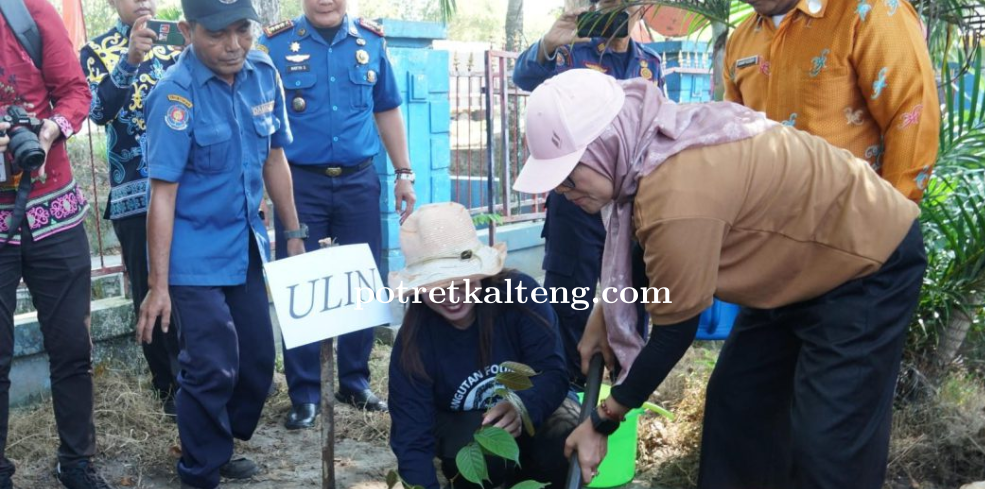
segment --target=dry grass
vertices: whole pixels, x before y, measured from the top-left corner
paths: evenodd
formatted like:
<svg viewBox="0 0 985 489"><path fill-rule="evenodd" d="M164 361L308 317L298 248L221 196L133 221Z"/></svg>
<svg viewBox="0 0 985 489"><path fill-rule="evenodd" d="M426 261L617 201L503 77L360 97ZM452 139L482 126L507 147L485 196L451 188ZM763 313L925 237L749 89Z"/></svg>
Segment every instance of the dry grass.
<svg viewBox="0 0 985 489"><path fill-rule="evenodd" d="M94 407L98 455L100 459L110 459L133 469L131 478L135 484L146 471L169 470L173 465L178 439L176 425L165 416L155 395L130 371L100 366L94 371L95 403ZM51 474L55 464L58 441L51 401L49 397L33 407L13 411L10 420L9 439L6 454L17 465L17 479L21 487L55 487Z"/></svg>
<svg viewBox="0 0 985 489"><path fill-rule="evenodd" d="M697 480L701 429L704 407L705 388L719 350L711 343L708 348L692 348L678 364L651 399L674 413L676 418L673 422L652 414L639 417L639 431L637 469L643 478L661 486L676 488L695 487Z"/></svg>
<svg viewBox="0 0 985 489"><path fill-rule="evenodd" d="M127 368L114 368L101 365L95 369L95 421L97 436L97 464L108 468L103 475L122 486L141 486L144 475L173 476L175 463L180 454L180 444L176 425L165 416L144 375ZM17 466L15 481L19 487L30 488L59 487L52 474L56 461L58 439L50 397L35 405L12 411L6 454ZM351 439L379 444L381 449L386 449L390 423L388 414L364 412L337 402L335 415L337 440ZM277 372L275 376L276 393L267 400L261 425L269 423L281 424L291 406L283 373ZM376 344L370 360L372 389L385 400L387 392L387 374L390 346ZM253 451L247 442L241 446L247 451Z"/></svg>
<svg viewBox="0 0 985 489"><path fill-rule="evenodd" d="M888 469L891 480L905 487L928 487L928 481L941 487L955 488L972 481L985 480L985 383L980 376L961 371L955 371L946 377L938 390L922 400L907 403L895 411Z"/></svg>

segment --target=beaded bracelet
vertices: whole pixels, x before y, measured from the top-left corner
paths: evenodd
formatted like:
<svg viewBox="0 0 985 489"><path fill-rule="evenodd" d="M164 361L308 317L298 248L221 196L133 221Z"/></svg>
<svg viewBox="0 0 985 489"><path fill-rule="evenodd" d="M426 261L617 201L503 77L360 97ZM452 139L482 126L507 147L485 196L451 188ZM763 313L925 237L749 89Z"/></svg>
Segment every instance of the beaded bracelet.
<svg viewBox="0 0 985 489"><path fill-rule="evenodd" d="M612 419L617 419L615 415L611 411L607 405L606 401L609 399L607 397L600 405L604 414L605 414L607 418ZM622 422L626 421L625 415L624 415L618 419L621 423Z"/></svg>

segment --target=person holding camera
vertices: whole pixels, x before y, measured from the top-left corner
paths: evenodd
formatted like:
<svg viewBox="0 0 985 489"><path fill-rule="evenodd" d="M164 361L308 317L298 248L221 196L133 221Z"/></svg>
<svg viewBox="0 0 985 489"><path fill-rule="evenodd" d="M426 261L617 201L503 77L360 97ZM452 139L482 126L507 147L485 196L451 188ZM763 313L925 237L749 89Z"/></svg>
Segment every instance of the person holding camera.
<svg viewBox="0 0 985 489"><path fill-rule="evenodd" d="M111 220L120 245L129 280L135 315L139 317L139 307L147 292L148 267L146 251L146 216L149 182L147 168L139 143L145 132L144 99L163 76L166 69L174 64L181 50L173 46L155 44L158 36L146 24L156 14L156 0L109 0L119 15L117 22L105 33L92 39L81 49L81 63L93 96L88 118L106 128L108 142L106 155L109 166L110 193L103 218ZM153 342L141 346L152 376L152 384L162 402L166 413L173 416L175 412L173 396L177 389L175 377L177 369L177 337L174 329L165 334L156 328Z"/></svg>
<svg viewBox="0 0 985 489"><path fill-rule="evenodd" d="M56 10L46 0L15 0L0 2L0 107L5 135L0 141L4 156L4 178L0 185L0 489L12 489L13 464L4 455L8 430L10 375L13 353L16 292L22 277L32 296L49 360L54 413L60 440L56 473L61 484L70 489L105 489L110 487L90 463L95 451L95 429L93 415L92 345L89 330L91 266L88 237L82 224L89 207L72 174L65 142L81 127L92 98L66 30Z"/></svg>
<svg viewBox="0 0 985 489"><path fill-rule="evenodd" d="M252 22L259 18L250 0L182 0L185 19L178 26L190 43L147 98L147 133L143 143L152 187L148 211L149 291L141 307L137 330L138 340L151 343L157 320L167 333L172 311L180 345L176 409L182 453L176 469L184 487L214 489L222 478L248 479L260 471L255 463L245 458L233 459L234 439L249 440L255 431L273 378L275 357L274 338L262 265L269 257L269 237L259 211L265 188L269 193L279 218L289 230L300 228L292 194L292 179L282 148L293 141L280 78L269 56L253 48ZM304 242L297 237L286 242L288 255L304 254Z"/></svg>
<svg viewBox="0 0 985 489"><path fill-rule="evenodd" d="M623 23L616 19L609 23L604 15L597 21L590 19L578 20L585 10L566 12L556 21L548 33L519 56L513 76L514 83L522 89L531 91L548 79L573 68L590 68L618 79L642 78L651 81L664 88L661 61L656 52L629 37L629 33L635 31L642 16L641 6L625 8L629 18ZM545 239L545 254L543 262L545 273L545 287L565 288L570 292L579 287L588 287L587 297L594 297L601 272L605 229L600 215L587 213L554 192L549 192L546 204L546 216L542 235ZM577 347L592 309L578 310L570 304L552 304L560 320L560 328L572 383L578 390L585 382L578 360ZM596 0L596 13L611 12L623 2L619 0ZM579 27L596 31L603 36L584 39L578 37ZM625 36L615 38L602 30L607 26L618 35L626 23ZM639 307L640 324L645 324L643 307ZM641 336L645 336L645 329L640 330Z"/></svg>

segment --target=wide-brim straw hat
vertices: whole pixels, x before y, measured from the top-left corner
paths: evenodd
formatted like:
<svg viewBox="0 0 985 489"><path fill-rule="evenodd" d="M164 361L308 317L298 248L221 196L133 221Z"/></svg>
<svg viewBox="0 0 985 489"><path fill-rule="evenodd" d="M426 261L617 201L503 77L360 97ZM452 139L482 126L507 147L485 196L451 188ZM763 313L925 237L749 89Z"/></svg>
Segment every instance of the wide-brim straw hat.
<svg viewBox="0 0 985 489"><path fill-rule="evenodd" d="M493 246L484 245L479 239L469 211L460 204L452 202L423 205L415 210L400 228L399 238L405 261L405 268L389 273L389 287L396 292L399 286L405 288L404 294L413 294L413 289L444 287L467 278L474 282L498 274L503 270L507 253L505 243L498 243Z"/></svg>

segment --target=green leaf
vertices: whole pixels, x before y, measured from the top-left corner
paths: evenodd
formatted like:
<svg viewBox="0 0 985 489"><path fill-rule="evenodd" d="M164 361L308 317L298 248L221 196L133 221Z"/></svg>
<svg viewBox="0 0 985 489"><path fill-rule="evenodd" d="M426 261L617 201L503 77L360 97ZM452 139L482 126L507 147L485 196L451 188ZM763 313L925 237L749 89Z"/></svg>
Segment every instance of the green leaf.
<svg viewBox="0 0 985 489"><path fill-rule="evenodd" d="M391 470L386 477L387 488L392 489L400 480L399 476L395 470Z"/></svg>
<svg viewBox="0 0 985 489"><path fill-rule="evenodd" d="M514 438L508 432L501 428L489 426L481 429L474 436L475 441L483 448L491 454L515 462L519 464L519 448Z"/></svg>
<svg viewBox="0 0 985 489"><path fill-rule="evenodd" d="M533 387L533 384L529 377L515 372L505 371L507 372L502 371L496 375L496 380L505 387L514 391L522 391Z"/></svg>
<svg viewBox="0 0 985 489"><path fill-rule="evenodd" d="M511 489L541 489L546 487L550 485L550 483L543 483L535 481L527 480L529 481L523 481L511 487Z"/></svg>
<svg viewBox="0 0 985 489"><path fill-rule="evenodd" d="M529 414L521 398L511 391L497 387L494 391L494 393L514 405L514 406L520 414L523 425L526 432L531 437L535 435L535 430Z"/></svg>
<svg viewBox="0 0 985 489"><path fill-rule="evenodd" d="M513 362L509 361L501 363L501 368L511 371L524 376L531 377L539 374L528 366L524 364L517 362Z"/></svg>
<svg viewBox="0 0 985 489"><path fill-rule="evenodd" d="M483 481L488 479L488 471L482 450L478 444L472 442L461 449L456 456L456 465L461 475L469 481L475 484L482 485Z"/></svg>

